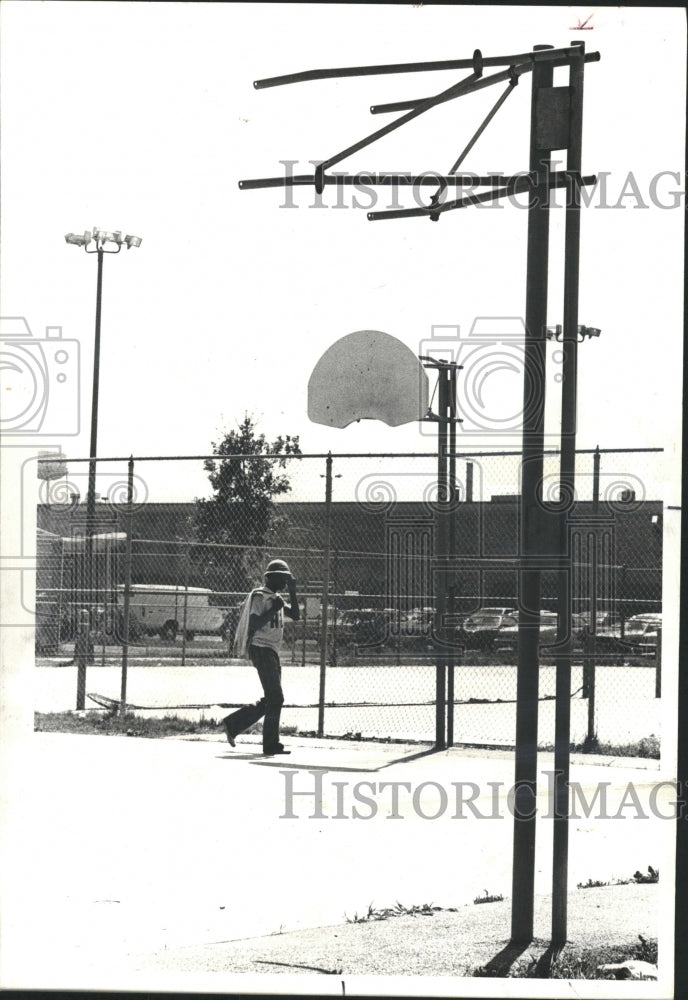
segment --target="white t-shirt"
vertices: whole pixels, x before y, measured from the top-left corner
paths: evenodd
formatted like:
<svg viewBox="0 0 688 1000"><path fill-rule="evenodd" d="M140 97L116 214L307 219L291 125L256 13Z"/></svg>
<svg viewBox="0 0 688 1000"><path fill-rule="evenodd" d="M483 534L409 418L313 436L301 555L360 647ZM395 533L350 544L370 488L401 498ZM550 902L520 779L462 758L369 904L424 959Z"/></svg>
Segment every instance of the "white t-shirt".
<svg viewBox="0 0 688 1000"><path fill-rule="evenodd" d="M283 612L280 608L275 610L274 615L259 629L253 634L250 640L250 645L270 648L279 653L283 637L284 625ZM277 595L266 587L264 587L254 592L251 602L250 614L261 615L274 603Z"/></svg>

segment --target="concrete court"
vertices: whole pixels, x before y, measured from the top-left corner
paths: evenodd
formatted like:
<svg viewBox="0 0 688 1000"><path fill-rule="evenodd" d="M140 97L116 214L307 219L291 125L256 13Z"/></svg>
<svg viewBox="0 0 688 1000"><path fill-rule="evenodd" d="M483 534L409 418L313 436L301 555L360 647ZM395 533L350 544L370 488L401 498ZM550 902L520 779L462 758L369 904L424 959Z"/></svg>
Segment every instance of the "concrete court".
<svg viewBox="0 0 688 1000"><path fill-rule="evenodd" d="M32 733L17 748L22 764L13 784L16 793L6 809L0 981L3 988L139 988L133 971L144 958L168 949L241 939L345 922L345 917L377 907L431 903L445 907L462 906L483 893L511 895L512 820L505 796L513 781L512 754L459 749L422 755L424 747L288 738L291 757L264 759L255 737L244 737L233 751L221 737L166 740ZM570 888L589 879L627 878L650 865L668 870L675 824L658 819L635 820L636 810L628 807L621 819L582 818L571 821ZM581 763L577 758L570 777L589 791L600 781L608 781L608 813L615 813L629 781L647 813L649 792L660 776L656 761L598 759ZM400 793L398 820L387 819L392 803L387 793L374 795L378 813L371 819L353 818L355 782L406 781L415 790L425 781L447 789L449 807L434 821L415 814L409 794ZM323 818L313 818L313 796L294 799L295 819L284 818L286 772L293 773L294 791L313 791L314 771L323 770ZM548 894L551 880L551 821L540 819L538 826L536 893ZM477 808L501 818L479 819L468 809L456 820L452 781L478 784ZM424 813L440 811L442 789L426 785L420 800ZM539 813L548 812L545 777L540 779ZM658 800L667 813L674 795L666 788ZM540 769L552 769L551 755L541 754ZM534 928L537 937L548 938L549 925ZM367 816L371 809L358 803L359 812Z"/></svg>

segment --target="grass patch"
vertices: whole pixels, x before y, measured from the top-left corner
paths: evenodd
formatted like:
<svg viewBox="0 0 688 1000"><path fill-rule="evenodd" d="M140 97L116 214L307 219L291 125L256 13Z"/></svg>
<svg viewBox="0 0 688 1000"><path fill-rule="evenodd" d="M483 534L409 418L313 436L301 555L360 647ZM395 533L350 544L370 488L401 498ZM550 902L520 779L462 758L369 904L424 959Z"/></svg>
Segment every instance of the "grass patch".
<svg viewBox="0 0 688 1000"><path fill-rule="evenodd" d="M103 710L85 710L59 713L34 713L34 731L71 733L78 734L130 736L156 738L203 733L217 730L217 723L212 719L188 720L171 715L160 718L148 718L128 712L122 719L117 713Z"/></svg>
<svg viewBox="0 0 688 1000"><path fill-rule="evenodd" d="M371 902L366 913L359 915L356 911L352 917L345 916L346 922L356 924L386 920L394 917L405 916L432 916L437 912L443 911L448 912L457 912L457 908L445 908L428 903L419 905L415 904L409 907L397 902L394 907L380 908L375 908Z"/></svg>
<svg viewBox="0 0 688 1000"><path fill-rule="evenodd" d="M638 943L630 946L603 946L580 949L573 945L567 944L558 955L538 958L531 956L525 957L517 962L508 973L508 978L542 978L570 980L612 980L617 979L613 971L603 971L598 968L602 965L621 963L632 960L640 960L653 965L657 964L658 949L656 939L645 939L640 934ZM473 972L477 976L484 976L492 974L483 968Z"/></svg>
<svg viewBox="0 0 688 1000"><path fill-rule="evenodd" d="M71 733L76 734L125 736L152 738L159 738L200 735L216 732L223 733L221 726L212 718L187 719L171 714L158 718L145 716L128 712L122 720L117 710L89 709L54 713L34 712L34 731ZM246 731L250 734L262 734L262 723L259 722ZM297 731L295 726L282 727L281 732L286 735L292 735Z"/></svg>
<svg viewBox="0 0 688 1000"><path fill-rule="evenodd" d="M633 883L638 884L654 884L659 882L659 870L649 866L646 875L637 870L632 877L625 879L614 879L610 881L606 881L594 880L589 878L586 882L577 884L577 889L585 889L621 885L625 885Z"/></svg>
<svg viewBox="0 0 688 1000"><path fill-rule="evenodd" d="M571 748L579 752L596 754L606 756L630 756L656 759L660 759L661 742L658 736L651 734L633 743L616 745L601 743L595 738L587 739L582 743Z"/></svg>
<svg viewBox="0 0 688 1000"><path fill-rule="evenodd" d="M88 734L127 735L157 738L176 736L203 735L222 728L212 719L207 719L202 716L198 719L182 719L172 714L157 719L128 712L123 723L120 719L116 709L89 709L81 711L70 711L58 713L34 713L34 730ZM570 744L571 752L592 753L606 756L660 758L660 741L658 737L651 735L637 742L622 745L600 744L595 741L586 741L581 744ZM404 738L362 736L361 732L351 731L342 734L324 734L324 739L371 743L411 745L431 745L432 741ZM512 744L495 746L474 743L456 744L457 749L481 749L487 751L515 750ZM282 734L310 738L318 738L316 730L305 730L292 725L280 727ZM253 735L262 733L262 723L258 722L246 732ZM545 751L554 751L553 744L539 748Z"/></svg>
<svg viewBox="0 0 688 1000"><path fill-rule="evenodd" d="M474 898L473 903L476 904L480 904L496 902L500 902L504 900L504 896L501 894L494 895L489 893L488 890L484 890L483 895Z"/></svg>
<svg viewBox="0 0 688 1000"><path fill-rule="evenodd" d="M660 759L661 753L661 742L659 737L652 734L635 742L620 744L600 743L596 737L586 739L580 744L570 744L570 752L574 753L591 754L603 756L648 758L649 759ZM547 744L539 748L546 752L554 752L554 744Z"/></svg>

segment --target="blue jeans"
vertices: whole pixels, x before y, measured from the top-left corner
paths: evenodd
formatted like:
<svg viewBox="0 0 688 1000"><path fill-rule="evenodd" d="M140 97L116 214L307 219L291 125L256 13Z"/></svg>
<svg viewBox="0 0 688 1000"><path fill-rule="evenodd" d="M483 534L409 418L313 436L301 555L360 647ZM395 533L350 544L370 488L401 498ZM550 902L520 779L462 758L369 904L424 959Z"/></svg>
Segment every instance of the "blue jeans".
<svg viewBox="0 0 688 1000"><path fill-rule="evenodd" d="M270 752L279 748L279 723L284 697L281 685L281 665L277 652L269 647L249 646L249 658L256 669L264 692L264 697L253 705L245 706L226 717L225 721L234 736L238 735L264 717L263 732L263 752Z"/></svg>

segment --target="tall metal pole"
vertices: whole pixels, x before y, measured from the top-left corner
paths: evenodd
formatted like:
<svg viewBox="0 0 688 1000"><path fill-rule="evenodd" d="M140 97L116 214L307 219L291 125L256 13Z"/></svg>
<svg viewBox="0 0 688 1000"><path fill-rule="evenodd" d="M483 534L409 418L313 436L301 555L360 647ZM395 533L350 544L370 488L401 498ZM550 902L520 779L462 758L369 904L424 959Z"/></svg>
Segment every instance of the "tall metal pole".
<svg viewBox="0 0 688 1000"><path fill-rule="evenodd" d="M99 380L103 262L104 252L101 247L97 249L97 279L95 325L93 380L91 414L88 485L87 494L86 529L86 570L85 574L87 607L89 612L89 630L88 643L90 656L90 630L93 625L95 602L95 580L93 546L93 539L95 519L95 493ZM86 668L86 658L82 657L78 660L77 681L77 696L76 707L79 711L85 708Z"/></svg>
<svg viewBox="0 0 688 1000"><path fill-rule="evenodd" d="M570 500L572 506L575 493L575 462L576 428L580 227L580 199L578 181L581 169L584 67L584 42L572 43L579 51L579 57L571 60L569 71L569 142L567 154L567 170L573 175L567 190L564 285L562 395L560 478L560 493L562 500ZM573 646L572 629L572 559L568 536L568 515L564 512L562 520L558 597L558 649L556 663L555 729L552 912L552 945L563 946L567 937L569 811L571 679Z"/></svg>
<svg viewBox="0 0 688 1000"><path fill-rule="evenodd" d="M456 516L456 423L457 416L456 405L456 382L457 372L456 365L452 364L449 373L449 489L448 493L449 509L448 559L451 582L448 588L447 605L448 621L453 624L456 607L455 594ZM452 642L447 652L447 746L451 747L454 743L454 703L455 661L453 643L453 625L449 625L447 639Z"/></svg>
<svg viewBox="0 0 688 1000"><path fill-rule="evenodd" d="M124 587L123 602L123 622L121 676L120 716L123 720L126 714L127 682L130 621L130 604L132 565L133 496L134 460L131 456L128 463L127 492L127 508Z"/></svg>
<svg viewBox="0 0 688 1000"><path fill-rule="evenodd" d="M323 579L321 622L320 665L318 715L318 736L322 737L324 733L324 718L327 652L330 576L331 517L332 483L332 457L331 452L327 456L326 465L325 522L324 530Z"/></svg>
<svg viewBox="0 0 688 1000"><path fill-rule="evenodd" d="M519 534L520 538L519 609L515 759L511 938L513 943L529 943L533 936L537 770L539 639L541 595L540 540L544 438L545 380L545 355L548 273L550 151L540 147L538 137L538 102L541 91L552 86L553 69L547 62L536 62L533 68L531 111L530 168L536 180L528 212L527 274L526 283L522 476ZM534 51L552 48L541 44Z"/></svg>
<svg viewBox="0 0 688 1000"><path fill-rule="evenodd" d="M436 654L436 734L435 745L438 750L446 747L446 730L445 726L446 706L446 668L445 623L447 607L446 564L448 545L447 517L446 512L448 496L447 464L448 440L449 369L438 367L438 408L439 414L438 437L438 470L437 483L438 491L436 512L436 561L437 568L436 585L435 640Z"/></svg>

